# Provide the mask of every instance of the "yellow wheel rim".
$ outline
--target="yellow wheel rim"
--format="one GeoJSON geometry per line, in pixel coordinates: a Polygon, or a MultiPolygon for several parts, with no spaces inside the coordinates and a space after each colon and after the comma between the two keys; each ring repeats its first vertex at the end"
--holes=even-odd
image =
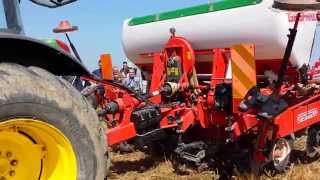
{"type": "Polygon", "coordinates": [[[77,180],[77,164],[74,151],[70,142],[61,131],[49,124],[42,121],[31,119],[12,119],[1,123],[0,124],[0,180],[77,180]]]}

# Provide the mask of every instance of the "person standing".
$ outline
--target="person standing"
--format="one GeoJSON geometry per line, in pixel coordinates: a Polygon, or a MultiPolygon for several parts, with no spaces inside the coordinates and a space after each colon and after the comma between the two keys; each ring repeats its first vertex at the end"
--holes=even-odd
{"type": "Polygon", "coordinates": [[[136,77],[135,70],[133,68],[129,68],[128,75],[124,80],[123,82],[123,86],[127,87],[128,88],[133,90],[134,91],[139,92],[140,90],[140,83],[138,79],[136,77]]]}
{"type": "Polygon", "coordinates": [[[146,68],[142,67],[140,72],[141,74],[140,83],[141,81],[141,90],[143,94],[146,94],[148,91],[151,81],[151,76],[149,72],[146,68]]]}
{"type": "Polygon", "coordinates": [[[96,69],[91,73],[97,77],[97,78],[102,79],[102,75],[101,68],[102,66],[101,61],[99,58],[98,65],[98,69],[96,69]]]}
{"type": "Polygon", "coordinates": [[[120,72],[118,67],[116,66],[114,66],[112,71],[113,75],[113,81],[120,84],[122,83],[122,78],[123,80],[122,74],[120,72]]]}
{"type": "Polygon", "coordinates": [[[122,76],[126,78],[129,72],[129,67],[127,61],[125,61],[124,60],[123,65],[120,71],[120,72],[122,75],[122,76]]]}

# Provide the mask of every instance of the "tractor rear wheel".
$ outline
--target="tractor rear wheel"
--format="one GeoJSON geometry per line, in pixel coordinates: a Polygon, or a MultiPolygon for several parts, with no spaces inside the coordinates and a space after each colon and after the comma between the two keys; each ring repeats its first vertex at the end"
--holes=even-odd
{"type": "Polygon", "coordinates": [[[0,65],[0,171],[0,179],[4,179],[8,180],[12,179],[49,180],[100,180],[104,179],[106,172],[106,145],[104,128],[100,123],[94,110],[80,94],[66,83],[43,69],[33,67],[29,69],[16,64],[2,63],[0,65]]]}

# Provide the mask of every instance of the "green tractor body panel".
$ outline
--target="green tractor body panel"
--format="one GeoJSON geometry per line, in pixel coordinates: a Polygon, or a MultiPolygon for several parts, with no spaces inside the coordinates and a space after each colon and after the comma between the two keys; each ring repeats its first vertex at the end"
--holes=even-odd
{"type": "Polygon", "coordinates": [[[0,46],[1,50],[0,55],[0,62],[10,62],[15,63],[26,66],[37,66],[45,69],[56,75],[74,75],[78,76],[91,74],[75,57],[74,57],[60,48],[53,46],[42,41],[27,37],[23,35],[12,34],[6,33],[0,33],[0,46]]]}
{"type": "MultiPolygon", "coordinates": [[[[22,20],[20,12],[19,1],[17,0],[0,0],[0,13],[2,13],[2,20],[7,23],[1,24],[0,31],[0,62],[8,62],[15,63],[26,66],[37,66],[47,70],[56,75],[82,75],[89,74],[89,71],[73,56],[69,53],[65,46],[59,47],[56,45],[64,45],[57,40],[48,44],[42,41],[31,38],[24,35],[22,20]]],[[[76,0],[31,0],[40,5],[51,7],[56,7],[68,4],[76,0]]]]}

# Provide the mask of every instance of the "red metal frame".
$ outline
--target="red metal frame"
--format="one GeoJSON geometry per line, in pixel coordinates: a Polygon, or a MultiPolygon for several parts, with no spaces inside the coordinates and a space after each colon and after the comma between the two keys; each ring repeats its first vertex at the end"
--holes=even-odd
{"type": "MultiPolygon", "coordinates": [[[[152,80],[151,81],[150,90],[148,91],[153,92],[159,89],[163,83],[163,76],[165,63],[163,60],[163,54],[161,53],[155,53],[153,59],[153,63],[156,64],[157,64],[157,66],[153,66],[152,80]]],[[[161,96],[159,95],[160,96],[151,97],[153,98],[149,100],[155,103],[160,103],[161,101],[161,96]]]]}
{"type": "MultiPolygon", "coordinates": [[[[215,86],[221,82],[232,83],[225,78],[229,61],[226,57],[229,57],[230,49],[226,48],[220,49],[194,50],[190,44],[186,39],[179,37],[171,37],[165,47],[163,52],[159,52],[144,54],[141,56],[153,58],[152,75],[151,84],[149,93],[159,91],[165,82],[166,68],[166,63],[169,56],[173,49],[178,50],[178,54],[181,58],[183,73],[180,83],[181,87],[188,87],[190,83],[188,79],[197,65],[196,60],[197,55],[212,55],[211,70],[211,78],[209,83],[199,82],[198,86],[192,88],[200,90],[206,90],[206,94],[196,96],[196,105],[190,105],[191,97],[195,92],[187,88],[183,88],[179,91],[185,99],[183,103],[172,106],[161,108],[162,118],[160,122],[160,128],[178,128],[182,133],[188,130],[191,125],[198,125],[203,130],[195,131],[195,137],[199,136],[208,139],[227,139],[227,133],[220,130],[228,126],[227,118],[227,113],[222,111],[218,111],[214,109],[215,101],[215,86]],[[168,122],[168,116],[180,115],[181,125],[174,122],[168,122]]],[[[296,96],[286,110],[274,118],[273,122],[257,119],[257,111],[252,110],[245,112],[239,112],[238,107],[241,99],[237,99],[233,105],[232,120],[232,135],[235,141],[242,135],[251,133],[257,134],[255,150],[252,157],[258,162],[264,161],[267,157],[261,152],[266,146],[266,141],[270,140],[274,142],[279,138],[285,137],[320,121],[320,115],[319,111],[320,103],[320,94],[313,94],[308,97],[300,98],[296,96]]],[[[135,108],[144,106],[144,102],[140,100],[123,87],[104,81],[93,80],[104,85],[106,90],[105,101],[102,105],[112,101],[116,102],[119,106],[120,111],[118,113],[116,126],[109,128],[107,134],[108,144],[111,145],[133,138],[137,136],[134,124],[130,121],[132,112],[135,108]]],[[[256,64],[256,68],[257,76],[262,75],[266,67],[272,69],[276,72],[282,61],[276,60],[259,60],[256,64]]],[[[166,104],[160,94],[149,99],[152,103],[159,104],[166,104]]],[[[297,73],[291,68],[288,75],[292,77],[291,84],[296,82],[297,73]]],[[[292,89],[288,88],[284,92],[292,91],[292,89]]],[[[149,65],[142,65],[151,69],[149,65]]],[[[88,80],[92,80],[91,76],[88,80]]]]}

